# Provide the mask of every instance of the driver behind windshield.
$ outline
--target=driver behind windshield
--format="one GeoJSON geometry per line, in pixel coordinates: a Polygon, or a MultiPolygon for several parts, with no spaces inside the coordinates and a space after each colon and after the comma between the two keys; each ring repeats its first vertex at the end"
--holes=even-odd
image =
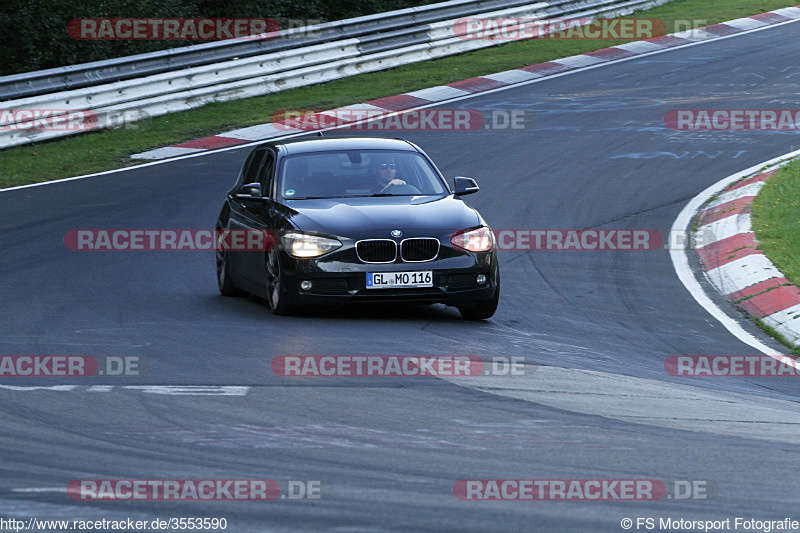
{"type": "Polygon", "coordinates": [[[390,156],[377,156],[371,161],[369,172],[369,178],[373,189],[373,193],[377,194],[382,193],[391,186],[396,185],[407,185],[404,180],[397,178],[397,164],[395,158],[390,156]]]}

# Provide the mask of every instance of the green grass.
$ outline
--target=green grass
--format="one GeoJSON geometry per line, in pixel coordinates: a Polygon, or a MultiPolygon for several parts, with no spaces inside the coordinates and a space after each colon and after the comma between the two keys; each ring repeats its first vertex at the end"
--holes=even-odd
{"type": "Polygon", "coordinates": [[[800,284],[800,161],[795,161],[780,170],[768,180],[755,199],[752,205],[753,228],[761,249],[783,274],[795,284],[800,284]]]}
{"type": "MultiPolygon", "coordinates": [[[[327,109],[420,89],[587,52],[620,44],[627,41],[587,40],[551,40],[547,39],[515,42],[446,58],[406,66],[239,101],[210,104],[197,109],[154,118],[134,124],[134,128],[94,132],[0,151],[0,188],[46,181],[142,163],[128,158],[131,154],[269,121],[274,112],[283,109],[327,109]]],[[[799,0],[676,0],[668,4],[640,12],[634,16],[663,19],[668,33],[673,32],[675,20],[701,21],[698,25],[712,24],[793,5],[799,0]]]]}
{"type": "Polygon", "coordinates": [[[755,318],[754,321],[755,323],[760,329],[786,346],[791,349],[791,353],[795,355],[800,355],[800,347],[795,347],[790,343],[788,339],[773,328],[765,324],[761,319],[755,318]]]}
{"type": "MultiPolygon", "coordinates": [[[[796,161],[784,167],[767,180],[765,185],[753,201],[751,211],[753,230],[759,243],[759,247],[789,281],[796,285],[800,283],[800,161],[796,161]]],[[[789,347],[793,347],[784,337],[758,320],[756,321],[760,328],[789,347]]],[[[800,355],[800,347],[794,347],[792,353],[800,355]]]]}

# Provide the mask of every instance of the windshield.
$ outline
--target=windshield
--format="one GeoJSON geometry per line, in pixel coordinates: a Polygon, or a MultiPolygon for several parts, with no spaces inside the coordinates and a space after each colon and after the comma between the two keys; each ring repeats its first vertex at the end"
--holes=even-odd
{"type": "Polygon", "coordinates": [[[279,189],[281,197],[288,200],[373,196],[441,195],[447,192],[436,171],[423,156],[415,152],[370,150],[358,151],[349,150],[301,154],[285,157],[280,173],[279,189]]]}

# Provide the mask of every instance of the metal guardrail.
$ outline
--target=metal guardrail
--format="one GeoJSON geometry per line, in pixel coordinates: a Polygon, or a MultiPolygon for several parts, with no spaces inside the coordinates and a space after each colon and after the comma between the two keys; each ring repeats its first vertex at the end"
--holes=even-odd
{"type": "Polygon", "coordinates": [[[377,34],[514,6],[531,4],[531,0],[451,0],[446,2],[341,20],[300,28],[295,28],[275,34],[262,34],[262,38],[230,39],[117,58],[101,61],[0,77],[0,101],[20,98],[142,77],[189,67],[194,67],[345,39],[377,34]],[[306,34],[311,37],[297,37],[306,34]]]}
{"type": "MultiPolygon", "coordinates": [[[[635,10],[664,3],[670,0],[560,0],[536,3],[500,0],[453,0],[448,2],[327,24],[329,30],[346,28],[360,32],[378,25],[382,31],[358,37],[330,38],[322,43],[293,39],[290,49],[287,42],[234,40],[191,46],[184,59],[191,56],[204,64],[108,83],[100,82],[86,87],[1,102],[0,109],[64,109],[91,110],[97,117],[97,128],[112,127],[119,124],[119,115],[124,114],[126,118],[156,116],[201,106],[207,103],[246,98],[463,52],[502,43],[495,41],[465,39],[454,33],[455,20],[468,16],[496,17],[581,18],[628,14],[635,10]],[[270,45],[281,49],[223,61],[204,62],[209,58],[197,58],[211,50],[220,53],[270,45]],[[446,12],[451,18],[420,24],[419,17],[441,17],[446,12]],[[492,11],[476,11],[476,7],[503,4],[506,8],[492,11]],[[380,20],[388,20],[399,29],[389,29],[390,24],[382,24],[380,20]]],[[[31,130],[4,128],[10,122],[0,117],[0,149],[76,133],[76,131],[31,130]]],[[[97,72],[88,65],[79,65],[84,73],[97,72]]],[[[127,61],[139,55],[118,60],[127,61]]]]}

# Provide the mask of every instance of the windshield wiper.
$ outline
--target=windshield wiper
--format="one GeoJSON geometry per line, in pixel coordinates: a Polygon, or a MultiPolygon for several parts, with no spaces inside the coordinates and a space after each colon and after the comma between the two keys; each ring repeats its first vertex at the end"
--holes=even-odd
{"type": "Polygon", "coordinates": [[[297,200],[320,199],[351,198],[358,198],[381,197],[391,197],[414,196],[425,196],[422,194],[397,194],[380,193],[376,194],[350,195],[325,196],[299,197],[286,197],[285,200],[297,200]]]}
{"type": "Polygon", "coordinates": [[[312,197],[314,196],[310,197],[290,197],[285,199],[288,200],[296,200],[317,199],[324,199],[339,198],[343,198],[347,196],[320,196],[312,197]]]}

